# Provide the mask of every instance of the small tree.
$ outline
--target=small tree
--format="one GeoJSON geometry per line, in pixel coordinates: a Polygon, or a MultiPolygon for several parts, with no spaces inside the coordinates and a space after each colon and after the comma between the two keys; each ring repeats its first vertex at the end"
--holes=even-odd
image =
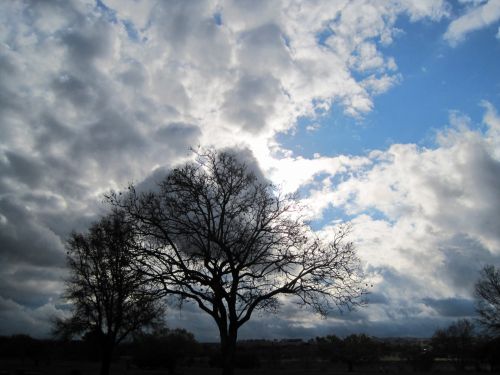
{"type": "Polygon", "coordinates": [[[68,249],[68,263],[70,276],[66,282],[66,291],[64,296],[73,306],[73,313],[67,320],[56,319],[54,331],[57,336],[69,337],[76,335],[91,334],[100,343],[101,359],[101,375],[108,374],[114,348],[129,334],[161,318],[163,309],[156,296],[152,292],[143,274],[137,272],[133,264],[132,250],[138,246],[131,227],[123,219],[117,212],[104,217],[92,225],[87,233],[72,233],[67,245],[68,249]]]}
{"type": "Polygon", "coordinates": [[[364,334],[353,334],[344,338],[342,345],[342,358],[347,364],[349,373],[354,370],[354,364],[366,363],[370,363],[378,360],[378,344],[371,338],[364,334]]]}
{"type": "Polygon", "coordinates": [[[343,343],[342,339],[341,339],[335,335],[330,335],[323,337],[316,337],[315,341],[317,346],[319,356],[323,359],[327,359],[335,363],[342,359],[342,355],[343,343]]]}
{"type": "Polygon", "coordinates": [[[476,306],[476,311],[478,312],[479,316],[478,320],[490,333],[497,337],[500,336],[500,270],[491,265],[486,265],[481,271],[479,279],[475,284],[476,306]]]}
{"type": "Polygon", "coordinates": [[[198,155],[196,161],[170,172],[160,184],[157,191],[138,193],[134,186],[130,186],[128,195],[112,193],[108,196],[110,203],[127,214],[127,219],[142,236],[143,247],[137,254],[145,273],[160,286],[164,293],[193,301],[206,313],[213,318],[219,330],[224,374],[232,374],[239,327],[248,322],[256,310],[275,310],[279,307],[278,295],[294,295],[299,303],[310,306],[323,315],[333,306],[354,306],[364,291],[361,281],[359,265],[352,243],[346,241],[347,227],[340,227],[331,242],[325,243],[316,238],[300,217],[300,211],[293,197],[280,195],[271,184],[261,181],[233,153],[210,151],[198,155]]]}
{"type": "Polygon", "coordinates": [[[431,342],[434,354],[438,356],[451,358],[458,370],[463,370],[468,361],[470,361],[473,355],[474,335],[474,326],[468,319],[463,319],[455,322],[445,329],[438,329],[432,337],[431,342]]]}

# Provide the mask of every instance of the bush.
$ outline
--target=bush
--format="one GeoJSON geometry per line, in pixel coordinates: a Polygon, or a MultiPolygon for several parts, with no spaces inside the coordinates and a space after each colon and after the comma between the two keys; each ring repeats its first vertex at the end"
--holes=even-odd
{"type": "Polygon", "coordinates": [[[408,350],[406,354],[406,358],[408,362],[411,366],[414,371],[428,372],[432,369],[434,362],[435,357],[433,352],[429,350],[423,350],[417,346],[413,346],[408,350]]]}
{"type": "Polygon", "coordinates": [[[155,368],[160,367],[169,369],[170,374],[174,372],[179,363],[183,361],[186,357],[191,357],[196,355],[199,350],[198,344],[194,338],[193,334],[183,329],[170,330],[164,328],[148,334],[143,333],[135,336],[133,341],[134,353],[134,361],[136,365],[142,368],[155,368]]]}

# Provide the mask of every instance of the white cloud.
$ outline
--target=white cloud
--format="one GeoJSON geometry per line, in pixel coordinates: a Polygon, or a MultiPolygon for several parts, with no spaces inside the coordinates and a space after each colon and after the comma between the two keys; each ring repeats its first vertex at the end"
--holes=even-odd
{"type": "MultiPolygon", "coordinates": [[[[389,322],[403,309],[406,316],[415,318],[439,318],[445,310],[452,316],[452,311],[472,314],[472,290],[479,271],[484,264],[500,262],[500,234],[498,230],[500,207],[500,195],[498,191],[500,184],[500,119],[494,107],[489,102],[484,102],[485,114],[483,120],[487,131],[476,130],[468,118],[456,112],[450,114],[450,127],[436,134],[436,148],[425,148],[410,144],[394,144],[384,151],[372,151],[365,163],[353,166],[341,181],[333,185],[326,176],[320,188],[312,189],[308,201],[320,217],[321,212],[332,206],[345,211],[352,216],[353,228],[352,239],[356,244],[376,293],[384,296],[391,302],[381,307],[369,307],[367,319],[389,322]]],[[[322,231],[328,234],[332,227],[326,226],[322,231]]]]}
{"type": "Polygon", "coordinates": [[[385,74],[382,76],[378,77],[371,75],[366,78],[362,82],[363,86],[370,92],[374,94],[380,94],[385,92],[395,85],[399,83],[402,79],[401,75],[389,75],[385,74]]]}
{"type": "Polygon", "coordinates": [[[479,223],[471,220],[475,210],[480,210],[482,215],[489,217],[495,214],[498,204],[495,185],[498,181],[496,171],[500,166],[497,152],[498,140],[498,119],[491,104],[486,104],[487,110],[484,120],[489,130],[483,135],[478,131],[470,129],[467,118],[452,114],[452,127],[439,133],[437,137],[439,147],[435,149],[420,148],[411,144],[394,144],[384,153],[376,155],[373,168],[361,173],[358,177],[346,181],[339,186],[339,191],[348,190],[351,195],[345,204],[353,214],[370,207],[377,209],[392,220],[414,216],[440,223],[439,227],[445,226],[449,229],[460,230],[473,235],[492,251],[500,251],[500,243],[493,245],[492,241],[497,237],[496,231],[486,223],[479,223]],[[476,230],[471,229],[477,224],[476,230]]]}
{"type": "Polygon", "coordinates": [[[306,126],[306,131],[311,133],[316,131],[320,129],[321,127],[321,125],[317,123],[313,123],[306,126]]]}
{"type": "Polygon", "coordinates": [[[469,33],[488,26],[500,20],[500,0],[490,0],[486,2],[473,2],[474,6],[457,19],[451,22],[444,36],[444,37],[451,45],[455,45],[462,41],[469,33]]]}

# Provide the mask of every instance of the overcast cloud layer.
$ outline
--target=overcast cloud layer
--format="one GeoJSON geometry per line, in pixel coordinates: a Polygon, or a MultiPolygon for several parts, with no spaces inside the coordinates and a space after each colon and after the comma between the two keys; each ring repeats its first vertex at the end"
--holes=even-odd
{"type": "MultiPolygon", "coordinates": [[[[500,261],[500,119],[492,103],[483,101],[484,117],[482,127],[459,112],[451,112],[448,126],[436,133],[435,146],[427,149],[413,144],[395,144],[360,155],[319,156],[309,160],[281,147],[275,136],[281,132],[293,131],[299,118],[320,116],[336,105],[343,114],[359,119],[374,109],[374,97],[404,82],[396,59],[383,52],[402,31],[394,25],[402,17],[412,22],[447,22],[443,40],[455,47],[473,31],[493,25],[500,17],[500,1],[467,2],[467,10],[459,15],[453,14],[451,4],[438,0],[342,1],[155,1],[111,0],[101,1],[2,1],[0,10],[0,334],[27,333],[40,337],[48,333],[50,317],[64,311],[60,296],[65,269],[64,240],[71,230],[84,230],[102,209],[102,193],[146,178],[190,157],[189,146],[246,147],[253,152],[265,174],[289,192],[301,188],[311,209],[311,218],[327,221],[321,231],[327,236],[336,218],[327,216],[333,206],[354,223],[353,237],[373,286],[369,306],[352,314],[338,315],[324,321],[287,305],[279,316],[256,319],[242,333],[242,337],[304,337],[333,333],[366,332],[378,335],[429,335],[440,325],[474,313],[471,289],[481,265],[500,261]]],[[[182,311],[172,311],[169,322],[193,330],[200,340],[215,340],[214,325],[189,305],[182,311]]]]}

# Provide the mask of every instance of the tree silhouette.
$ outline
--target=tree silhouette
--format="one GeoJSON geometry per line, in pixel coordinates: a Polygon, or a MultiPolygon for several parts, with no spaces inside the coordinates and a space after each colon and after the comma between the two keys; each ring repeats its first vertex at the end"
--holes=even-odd
{"type": "Polygon", "coordinates": [[[129,334],[144,326],[158,321],[163,316],[163,309],[157,297],[152,291],[143,274],[137,272],[133,264],[132,250],[137,247],[136,239],[130,227],[117,212],[104,217],[92,225],[87,233],[72,233],[68,245],[68,263],[70,275],[66,283],[65,299],[73,304],[72,316],[65,320],[59,319],[55,321],[54,334],[68,338],[74,335],[90,335],[98,341],[102,360],[100,374],[108,374],[114,348],[129,334]]]}
{"type": "Polygon", "coordinates": [[[349,372],[353,372],[355,364],[364,363],[368,363],[376,361],[378,358],[378,347],[376,342],[368,336],[364,334],[351,334],[343,339],[342,346],[342,358],[347,364],[349,372]]]}
{"type": "Polygon", "coordinates": [[[324,337],[316,337],[315,341],[318,348],[318,353],[321,358],[330,360],[332,362],[339,362],[342,358],[343,341],[335,335],[329,335],[324,337]]]}
{"type": "Polygon", "coordinates": [[[438,329],[432,337],[431,342],[434,354],[437,356],[447,357],[452,360],[458,370],[464,370],[466,364],[471,358],[473,353],[474,335],[474,326],[468,319],[463,319],[455,322],[445,329],[438,329]]]}
{"type": "Polygon", "coordinates": [[[248,321],[256,310],[276,310],[279,306],[278,295],[293,295],[298,303],[309,306],[321,314],[326,314],[331,307],[351,307],[359,302],[358,297],[364,293],[358,260],[352,243],[346,241],[348,227],[342,225],[331,242],[324,243],[313,234],[301,218],[301,210],[293,196],[282,196],[272,184],[258,179],[255,173],[233,153],[209,150],[197,155],[196,161],[171,171],[159,185],[157,190],[140,194],[132,184],[126,194],[112,193],[107,197],[110,203],[127,214],[127,220],[141,236],[143,247],[137,254],[146,275],[159,284],[164,293],[193,301],[206,313],[213,318],[219,330],[223,363],[223,374],[233,374],[235,350],[239,328],[248,321]]]}
{"type": "Polygon", "coordinates": [[[476,310],[479,315],[479,321],[488,331],[496,336],[500,336],[500,270],[491,265],[487,265],[481,271],[479,280],[475,283],[475,294],[477,299],[476,310]]]}
{"type": "Polygon", "coordinates": [[[159,367],[166,367],[171,374],[175,373],[178,364],[182,362],[184,358],[189,357],[193,358],[200,352],[201,348],[195,339],[193,334],[183,329],[176,329],[172,330],[162,326],[156,328],[151,332],[141,332],[134,335],[132,344],[134,361],[140,368],[148,367],[152,368],[159,367]]]}

